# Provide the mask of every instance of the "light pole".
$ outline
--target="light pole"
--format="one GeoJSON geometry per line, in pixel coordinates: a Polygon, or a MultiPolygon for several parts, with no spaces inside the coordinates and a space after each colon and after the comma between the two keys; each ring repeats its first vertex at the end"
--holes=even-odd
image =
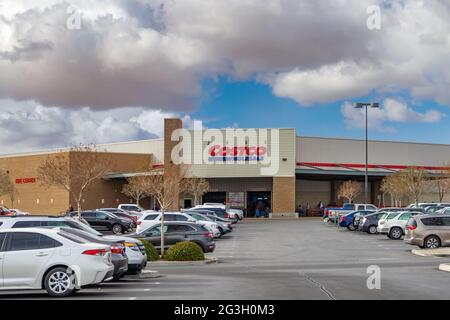
{"type": "Polygon", "coordinates": [[[375,102],[373,103],[356,103],[355,108],[362,109],[360,108],[365,108],[365,179],[364,194],[365,204],[369,203],[368,202],[368,107],[377,108],[379,108],[379,103],[375,102]]]}

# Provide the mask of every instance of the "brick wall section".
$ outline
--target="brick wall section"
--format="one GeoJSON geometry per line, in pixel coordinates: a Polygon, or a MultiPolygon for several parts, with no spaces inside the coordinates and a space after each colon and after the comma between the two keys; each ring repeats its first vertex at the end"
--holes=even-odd
{"type": "Polygon", "coordinates": [[[295,200],[296,194],[295,189],[296,177],[273,177],[272,196],[272,206],[273,216],[280,216],[288,214],[291,214],[295,212],[295,200]]]}
{"type": "MultiPolygon", "coordinates": [[[[182,129],[182,123],[181,119],[175,119],[165,118],[164,121],[164,176],[177,176],[180,174],[180,170],[179,166],[173,163],[171,154],[173,147],[180,143],[177,141],[172,141],[171,138],[172,132],[177,129],[182,129]]],[[[180,203],[179,190],[173,190],[174,202],[173,200],[172,206],[167,210],[174,211],[178,211],[180,207],[180,203]]]]}
{"type": "MultiPolygon", "coordinates": [[[[6,157],[0,157],[0,168],[10,171],[10,176],[16,187],[17,191],[16,201],[13,206],[8,195],[0,196],[0,203],[8,207],[12,207],[35,214],[57,214],[66,211],[70,203],[75,207],[75,203],[70,197],[68,191],[55,187],[44,187],[37,178],[37,170],[41,163],[48,157],[56,156],[56,153],[52,154],[46,154],[6,157]],[[36,178],[35,182],[21,183],[15,183],[17,179],[24,179],[27,178],[36,178]]],[[[121,193],[122,187],[125,181],[109,181],[101,179],[96,181],[87,189],[82,207],[85,209],[92,209],[102,207],[116,207],[118,202],[123,203],[130,203],[130,199],[121,193]]],[[[151,166],[152,160],[152,156],[147,154],[137,154],[105,153],[105,157],[112,157],[112,171],[117,172],[135,172],[151,166]]],[[[67,152],[63,154],[68,157],[69,153],[67,152]]]]}
{"type": "MultiPolygon", "coordinates": [[[[122,180],[112,180],[98,179],[91,184],[84,193],[82,208],[85,209],[94,209],[104,207],[117,207],[117,204],[135,202],[134,200],[127,197],[121,192],[126,181],[122,180]]],[[[142,172],[147,170],[151,167],[152,161],[152,156],[147,154],[108,153],[99,153],[110,159],[111,167],[111,171],[123,173],[132,172],[142,172]]],[[[71,153],[71,159],[72,161],[81,154],[77,154],[71,153]]],[[[71,198],[70,202],[76,210],[76,202],[71,198]]]]}

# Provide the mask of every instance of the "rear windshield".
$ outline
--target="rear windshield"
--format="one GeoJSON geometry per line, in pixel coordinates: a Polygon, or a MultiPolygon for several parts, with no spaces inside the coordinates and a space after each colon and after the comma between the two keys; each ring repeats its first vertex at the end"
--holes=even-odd
{"type": "Polygon", "coordinates": [[[76,243],[81,244],[89,243],[89,241],[85,239],[69,233],[63,231],[59,231],[57,234],[64,238],[65,238],[71,241],[76,243]]]}
{"type": "Polygon", "coordinates": [[[146,220],[154,220],[160,215],[158,214],[150,214],[146,216],[145,219],[146,220]]]}

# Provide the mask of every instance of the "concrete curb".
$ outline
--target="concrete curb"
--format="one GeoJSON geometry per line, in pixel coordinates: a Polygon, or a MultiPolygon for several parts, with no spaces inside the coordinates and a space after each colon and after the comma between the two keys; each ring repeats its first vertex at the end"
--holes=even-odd
{"type": "Polygon", "coordinates": [[[442,271],[446,272],[450,272],[450,264],[440,264],[439,266],[439,270],[442,271]]]}
{"type": "Polygon", "coordinates": [[[201,261],[156,261],[148,262],[147,267],[154,268],[154,267],[167,266],[183,266],[200,265],[204,265],[209,264],[216,263],[220,260],[219,259],[215,257],[211,257],[201,261]]]}
{"type": "Polygon", "coordinates": [[[413,249],[411,252],[414,254],[418,256],[425,257],[445,257],[449,256],[450,258],[450,248],[440,248],[436,249],[413,249]]]}

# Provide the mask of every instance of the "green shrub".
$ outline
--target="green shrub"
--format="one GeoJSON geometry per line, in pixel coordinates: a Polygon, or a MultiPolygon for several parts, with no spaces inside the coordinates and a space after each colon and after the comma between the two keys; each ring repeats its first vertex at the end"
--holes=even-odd
{"type": "Polygon", "coordinates": [[[139,239],[143,244],[144,245],[147,256],[147,261],[155,261],[159,259],[159,254],[155,247],[148,241],[144,239],[139,239]]]}
{"type": "Polygon", "coordinates": [[[169,261],[197,261],[205,259],[204,253],[201,247],[196,243],[187,241],[185,242],[179,242],[174,245],[168,249],[164,256],[165,259],[169,261]]]}

